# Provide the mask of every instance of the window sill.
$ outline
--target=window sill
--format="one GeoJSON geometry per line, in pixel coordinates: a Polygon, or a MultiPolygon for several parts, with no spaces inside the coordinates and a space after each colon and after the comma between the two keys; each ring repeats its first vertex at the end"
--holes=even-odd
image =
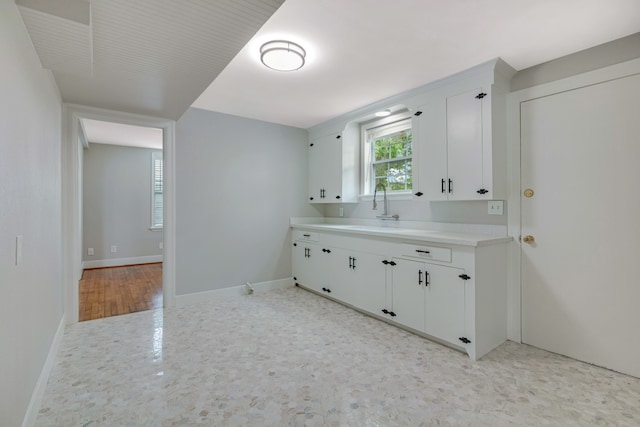
{"type": "MultiPolygon", "coordinates": [[[[413,192],[399,192],[397,193],[387,193],[387,200],[413,200],[413,192]]],[[[358,196],[358,200],[362,202],[371,201],[373,200],[374,196],[373,194],[363,194],[358,196]]],[[[376,200],[379,201],[383,200],[383,193],[379,192],[376,197],[376,200]]]]}
{"type": "Polygon", "coordinates": [[[153,226],[148,229],[151,231],[163,231],[163,226],[153,226]]]}

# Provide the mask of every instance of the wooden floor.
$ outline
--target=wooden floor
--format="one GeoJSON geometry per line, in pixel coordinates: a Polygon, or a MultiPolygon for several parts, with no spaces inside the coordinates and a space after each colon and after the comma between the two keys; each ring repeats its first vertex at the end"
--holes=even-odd
{"type": "Polygon", "coordinates": [[[84,270],[79,287],[80,294],[79,309],[79,320],[82,321],[125,314],[162,307],[162,263],[149,264],[84,270]]]}

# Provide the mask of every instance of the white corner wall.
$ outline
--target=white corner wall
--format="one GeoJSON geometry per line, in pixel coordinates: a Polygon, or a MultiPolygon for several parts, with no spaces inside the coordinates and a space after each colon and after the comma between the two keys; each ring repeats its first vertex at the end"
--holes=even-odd
{"type": "Polygon", "coordinates": [[[197,109],[189,109],[176,124],[176,292],[177,296],[238,286],[248,282],[265,282],[291,277],[291,256],[289,222],[290,217],[322,216],[317,209],[307,203],[307,153],[308,135],[305,130],[197,109]]]}
{"type": "Polygon", "coordinates": [[[49,353],[53,354],[55,338],[61,334],[64,314],[61,263],[62,244],[61,227],[61,101],[58,89],[48,71],[43,70],[14,2],[1,0],[0,5],[0,114],[0,290],[2,294],[0,301],[0,423],[4,426],[30,425],[38,409],[40,394],[45,385],[49,353]],[[16,265],[16,236],[22,236],[22,255],[20,263],[16,265]]]}

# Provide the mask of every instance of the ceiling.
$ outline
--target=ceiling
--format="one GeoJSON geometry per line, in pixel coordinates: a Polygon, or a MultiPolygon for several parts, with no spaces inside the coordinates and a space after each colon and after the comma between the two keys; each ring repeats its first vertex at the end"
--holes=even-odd
{"type": "Polygon", "coordinates": [[[422,85],[499,57],[519,70],[640,31],[640,0],[400,0],[388,1],[352,0],[79,0],[16,0],[43,67],[51,69],[65,102],[176,119],[190,106],[303,128],[307,128],[376,101],[422,85]],[[295,72],[277,72],[264,67],[259,60],[259,46],[267,40],[284,38],[299,43],[307,50],[307,64],[295,72]]]}
{"type": "Polygon", "coordinates": [[[519,70],[640,31],[640,0],[405,0],[383,1],[359,0],[287,0],[194,103],[195,107],[299,127],[307,128],[379,100],[445,77],[498,57],[519,70]],[[286,38],[302,45],[308,52],[306,66],[295,72],[277,72],[262,66],[259,60],[259,48],[266,40],[286,38]]]}
{"type": "Polygon", "coordinates": [[[51,70],[65,102],[173,119],[178,119],[191,104],[215,78],[281,4],[283,0],[31,0],[15,0],[43,66],[51,70]]]}
{"type": "Polygon", "coordinates": [[[86,139],[90,143],[94,143],[146,148],[161,150],[163,149],[163,130],[158,128],[154,128],[130,125],[108,122],[86,119],[81,119],[82,126],[86,139]]]}

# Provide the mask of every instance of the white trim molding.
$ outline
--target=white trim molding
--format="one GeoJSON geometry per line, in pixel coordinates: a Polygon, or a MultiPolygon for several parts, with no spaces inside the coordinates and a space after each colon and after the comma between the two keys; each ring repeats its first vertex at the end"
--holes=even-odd
{"type": "Polygon", "coordinates": [[[82,273],[82,166],[82,146],[79,135],[81,131],[81,119],[87,119],[119,123],[138,126],[159,128],[163,130],[164,206],[163,242],[164,246],[163,269],[163,299],[165,307],[171,307],[175,305],[175,171],[175,121],[166,119],[116,111],[65,103],[63,107],[62,185],[63,241],[63,283],[65,287],[65,309],[67,323],[78,323],[79,311],[78,283],[82,273]]]}
{"type": "MultiPolygon", "coordinates": [[[[176,304],[178,307],[183,306],[232,298],[248,294],[248,288],[245,284],[239,286],[235,286],[203,292],[180,295],[176,296],[176,304]]],[[[278,289],[290,288],[294,286],[293,277],[288,278],[249,284],[252,290],[257,293],[278,289]]]]}
{"type": "Polygon", "coordinates": [[[519,240],[521,228],[521,201],[520,197],[521,185],[521,120],[520,111],[521,103],[539,98],[637,74],[640,74],[640,58],[610,66],[513,92],[508,95],[507,115],[508,131],[508,177],[510,185],[509,196],[508,234],[514,238],[509,252],[508,293],[508,338],[513,341],[520,342],[522,338],[521,334],[522,322],[521,313],[522,309],[521,288],[522,284],[521,271],[521,245],[519,240]]]}
{"type": "Polygon", "coordinates": [[[63,315],[60,321],[44,364],[33,391],[23,420],[22,427],[31,427],[35,424],[37,417],[51,372],[53,368],[64,333],[66,322],[64,315],[63,315]]]}

